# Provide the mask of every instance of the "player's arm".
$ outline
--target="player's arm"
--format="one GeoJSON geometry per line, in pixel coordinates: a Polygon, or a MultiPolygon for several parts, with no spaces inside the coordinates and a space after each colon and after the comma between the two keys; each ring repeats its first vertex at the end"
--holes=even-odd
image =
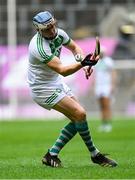
{"type": "Polygon", "coordinates": [[[80,47],[72,40],[65,46],[74,54],[79,53],[81,53],[82,57],[81,61],[70,65],[65,66],[63,65],[58,57],[54,56],[51,61],[50,61],[46,64],[52,69],[58,73],[64,76],[66,76],[70,75],[74,73],[80,69],[85,66],[90,66],[90,67],[94,65],[98,62],[99,58],[98,54],[96,57],[94,54],[88,54],[85,58],[82,51],[80,47]]]}
{"type": "MultiPolygon", "coordinates": [[[[69,44],[66,46],[73,54],[75,58],[75,59],[77,62],[81,62],[83,60],[84,56],[84,54],[82,50],[75,42],[76,41],[71,40],[69,44]]],[[[83,69],[85,73],[86,79],[88,79],[91,75],[93,71],[93,69],[89,66],[85,66],[87,67],[83,67],[83,69]]]]}
{"type": "Polygon", "coordinates": [[[51,69],[64,76],[66,76],[70,75],[74,73],[80,69],[85,66],[90,66],[90,67],[94,65],[98,62],[99,58],[99,56],[95,56],[97,57],[93,56],[95,55],[89,54],[80,62],[78,62],[70,65],[66,65],[66,66],[62,64],[59,58],[55,56],[50,60],[47,64],[51,69]]]}
{"type": "Polygon", "coordinates": [[[74,73],[83,67],[81,63],[80,62],[69,65],[63,65],[58,57],[54,56],[52,60],[47,63],[48,67],[55,71],[63,76],[67,76],[72,74],[74,73]]]}
{"type": "Polygon", "coordinates": [[[75,41],[71,40],[70,43],[65,46],[66,48],[70,50],[73,54],[77,62],[78,61],[79,62],[83,60],[84,56],[83,50],[79,47],[75,41]]]}

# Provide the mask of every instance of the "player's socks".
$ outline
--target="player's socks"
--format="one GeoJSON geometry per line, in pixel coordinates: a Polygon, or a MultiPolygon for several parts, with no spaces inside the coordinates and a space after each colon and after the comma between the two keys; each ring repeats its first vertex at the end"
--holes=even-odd
{"type": "Polygon", "coordinates": [[[76,122],[75,125],[76,129],[85,143],[88,149],[91,153],[91,156],[95,156],[99,151],[98,150],[93,143],[89,130],[87,121],[82,121],[84,122],[76,122]]]}
{"type": "Polygon", "coordinates": [[[68,124],[62,129],[60,134],[58,138],[54,144],[49,150],[49,151],[51,155],[56,156],[58,155],[60,151],[67,143],[68,142],[76,135],[77,131],[75,127],[75,124],[71,122],[68,124]]]}

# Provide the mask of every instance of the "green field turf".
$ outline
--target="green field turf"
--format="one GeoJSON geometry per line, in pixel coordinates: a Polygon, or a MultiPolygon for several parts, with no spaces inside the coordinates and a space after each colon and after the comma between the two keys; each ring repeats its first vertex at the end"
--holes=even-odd
{"type": "Polygon", "coordinates": [[[115,159],[119,164],[119,166],[115,168],[101,167],[91,162],[89,154],[81,139],[78,134],[69,144],[67,144],[60,154],[60,157],[63,163],[64,167],[62,168],[52,168],[41,165],[41,159],[44,154],[47,150],[52,144],[59,133],[59,130],[66,124],[66,120],[60,121],[26,121],[0,122],[0,179],[134,179],[135,177],[135,121],[131,120],[123,120],[121,119],[117,121],[113,121],[113,131],[110,133],[101,133],[97,131],[97,128],[100,122],[101,121],[89,121],[89,125],[93,136],[94,141],[97,146],[102,152],[111,154],[111,157],[115,159]]]}

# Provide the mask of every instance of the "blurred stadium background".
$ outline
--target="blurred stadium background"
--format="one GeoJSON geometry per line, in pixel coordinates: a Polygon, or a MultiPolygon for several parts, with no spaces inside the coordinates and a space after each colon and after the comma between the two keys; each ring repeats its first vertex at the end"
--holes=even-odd
{"type": "MultiPolygon", "coordinates": [[[[29,41],[35,32],[31,21],[33,16],[40,11],[49,10],[54,13],[59,22],[58,21],[59,26],[66,30],[72,38],[76,40],[86,53],[93,49],[95,45],[95,36],[100,35],[101,44],[107,47],[107,53],[114,58],[118,76],[117,87],[115,94],[115,100],[112,106],[114,115],[119,116],[135,116],[135,0],[28,0],[0,0],[0,120],[19,118],[23,119],[40,118],[52,118],[57,116],[58,118],[62,116],[53,111],[51,113],[41,108],[33,102],[29,94],[29,90],[27,82],[27,72],[28,58],[27,49],[29,41]]],[[[94,74],[88,82],[83,76],[83,72],[81,71],[65,79],[73,91],[78,97],[87,110],[90,116],[99,116],[99,109],[93,90],[92,83],[94,76],[94,74]]],[[[68,63],[74,61],[72,55],[64,49],[63,50],[61,59],[68,63]]]]}

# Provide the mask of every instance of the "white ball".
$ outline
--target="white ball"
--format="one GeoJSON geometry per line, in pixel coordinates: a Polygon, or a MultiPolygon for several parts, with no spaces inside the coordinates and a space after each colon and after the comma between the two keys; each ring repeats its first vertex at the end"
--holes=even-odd
{"type": "Polygon", "coordinates": [[[77,54],[75,55],[75,59],[77,62],[81,62],[82,61],[82,57],[81,54],[77,54]]]}

